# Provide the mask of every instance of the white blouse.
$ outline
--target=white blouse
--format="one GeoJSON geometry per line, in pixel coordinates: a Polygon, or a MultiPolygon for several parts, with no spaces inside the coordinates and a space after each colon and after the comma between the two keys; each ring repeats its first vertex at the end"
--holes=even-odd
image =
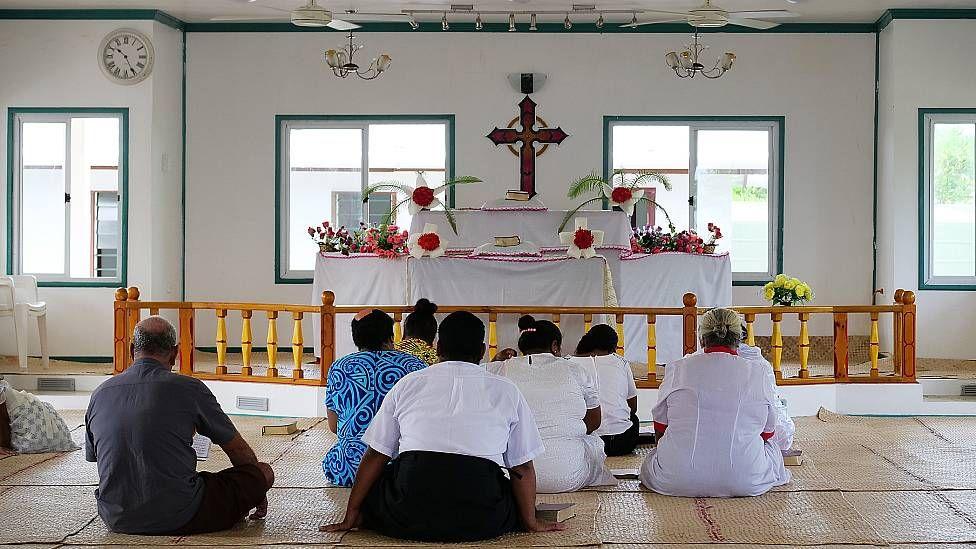
{"type": "Polygon", "coordinates": [[[570,357],[571,360],[592,371],[597,383],[601,404],[601,426],[593,433],[600,436],[622,434],[632,427],[630,407],[626,400],[637,396],[637,390],[632,371],[628,362],[618,355],[612,354],[603,356],[587,357],[570,357]]]}
{"type": "Polygon", "coordinates": [[[393,457],[408,451],[429,451],[474,456],[493,460],[501,466],[514,467],[532,460],[541,454],[545,449],[532,413],[525,399],[512,381],[487,372],[481,365],[449,360],[406,375],[390,390],[361,440],[382,454],[393,457]]]}

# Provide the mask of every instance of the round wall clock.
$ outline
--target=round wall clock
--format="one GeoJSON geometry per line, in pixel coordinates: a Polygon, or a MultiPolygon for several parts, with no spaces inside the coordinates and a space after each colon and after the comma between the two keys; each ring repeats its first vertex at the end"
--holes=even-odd
{"type": "Polygon", "coordinates": [[[149,76],[152,70],[154,61],[154,50],[149,38],[144,34],[136,30],[130,29],[119,29],[112,32],[104,38],[98,52],[99,64],[106,77],[117,84],[128,85],[137,84],[149,76]]]}

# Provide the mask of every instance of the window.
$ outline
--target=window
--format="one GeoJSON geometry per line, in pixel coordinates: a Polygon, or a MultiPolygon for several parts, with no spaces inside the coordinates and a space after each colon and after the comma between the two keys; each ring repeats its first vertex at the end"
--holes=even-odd
{"type": "MultiPolygon", "coordinates": [[[[327,220],[334,226],[358,227],[361,221],[379,225],[395,204],[408,198],[404,193],[375,192],[367,203],[362,201],[362,192],[367,186],[383,182],[397,182],[414,187],[419,172],[431,187],[436,187],[452,176],[453,115],[352,117],[342,116],[289,116],[277,116],[277,143],[279,159],[278,188],[278,250],[277,283],[306,283],[311,278],[318,249],[306,230],[327,220]]],[[[405,206],[398,209],[392,222],[408,229],[412,218],[405,206]]],[[[454,198],[440,196],[449,203],[454,198]]]]}
{"type": "Polygon", "coordinates": [[[976,179],[976,110],[934,109],[921,109],[919,113],[919,137],[921,146],[920,201],[920,289],[976,289],[976,200],[974,196],[974,183],[976,179]]]}
{"type": "Polygon", "coordinates": [[[8,114],[8,149],[11,153],[8,187],[8,273],[36,275],[41,285],[119,286],[125,284],[125,238],[127,109],[79,109],[11,108],[8,114]]]}
{"type": "MultiPolygon", "coordinates": [[[[781,270],[781,210],[783,117],[759,117],[739,118],[605,117],[605,128],[608,150],[608,170],[623,170],[627,179],[632,180],[637,172],[648,170],[667,175],[672,183],[671,192],[655,184],[646,189],[645,195],[654,198],[668,213],[677,230],[693,228],[707,240],[707,224],[714,223],[722,228],[724,237],[719,247],[730,252],[734,283],[745,285],[763,283],[781,270]]],[[[632,220],[636,226],[652,221],[654,225],[668,227],[663,213],[639,209],[632,220]]]]}

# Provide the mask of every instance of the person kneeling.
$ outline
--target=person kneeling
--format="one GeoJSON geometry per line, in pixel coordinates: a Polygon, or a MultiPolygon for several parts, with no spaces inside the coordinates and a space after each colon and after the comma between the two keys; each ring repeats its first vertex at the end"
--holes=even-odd
{"type": "Polygon", "coordinates": [[[653,413],[658,444],[645,458],[640,473],[640,481],[651,490],[667,495],[694,497],[732,497],[761,495],[773,487],[789,483],[792,474],[785,468],[781,450],[767,441],[773,436],[776,422],[775,396],[766,384],[763,371],[736,354],[742,335],[742,323],[737,313],[729,309],[713,309],[701,316],[700,337],[704,352],[687,356],[669,365],[653,413]]]}
{"type": "Polygon", "coordinates": [[[344,521],[323,528],[332,532],[364,527],[395,538],[437,542],[457,542],[483,540],[521,529],[530,532],[556,530],[562,526],[535,520],[536,479],[532,460],[545,450],[529,407],[516,386],[507,379],[489,373],[478,364],[484,356],[484,323],[469,312],[456,312],[447,316],[440,325],[437,349],[442,363],[405,375],[388,394],[362,439],[368,446],[353,483],[344,521]],[[502,471],[507,466],[511,480],[502,471]]]}
{"type": "Polygon", "coordinates": [[[267,463],[259,463],[253,451],[220,407],[212,392],[200,380],[170,372],[179,351],[175,327],[162,317],[152,316],[135,325],[131,348],[133,363],[123,372],[103,382],[92,395],[86,417],[86,460],[98,464],[99,485],[95,493],[100,517],[111,531],[129,534],[168,535],[191,535],[229,529],[255,508],[254,519],[263,518],[267,511],[267,493],[274,481],[273,471],[267,463]],[[234,467],[215,473],[196,473],[197,457],[191,445],[195,432],[205,436],[224,450],[234,467]]]}

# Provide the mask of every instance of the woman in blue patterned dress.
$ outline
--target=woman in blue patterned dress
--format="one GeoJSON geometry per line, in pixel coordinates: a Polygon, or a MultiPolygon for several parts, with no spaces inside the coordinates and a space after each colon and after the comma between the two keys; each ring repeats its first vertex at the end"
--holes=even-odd
{"type": "Polygon", "coordinates": [[[325,403],[328,413],[329,428],[339,437],[336,444],[329,450],[322,463],[323,471],[327,480],[336,486],[351,486],[363,455],[368,447],[360,440],[362,435],[368,427],[386,395],[398,380],[410,372],[424,368],[426,364],[415,356],[394,350],[393,333],[393,319],[384,312],[375,309],[358,313],[351,324],[353,341],[360,351],[341,358],[332,365],[328,373],[325,403]]]}

